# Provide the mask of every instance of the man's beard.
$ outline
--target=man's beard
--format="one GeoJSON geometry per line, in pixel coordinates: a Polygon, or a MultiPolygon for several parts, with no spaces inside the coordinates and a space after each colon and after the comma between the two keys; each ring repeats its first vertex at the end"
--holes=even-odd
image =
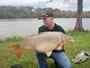
{"type": "Polygon", "coordinates": [[[49,27],[50,27],[51,23],[51,22],[47,25],[44,26],[49,27]]]}

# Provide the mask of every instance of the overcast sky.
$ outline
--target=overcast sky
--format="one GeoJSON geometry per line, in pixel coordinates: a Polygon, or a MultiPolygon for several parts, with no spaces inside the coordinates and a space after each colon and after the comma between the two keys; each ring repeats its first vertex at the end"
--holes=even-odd
{"type": "MultiPolygon", "coordinates": [[[[67,2],[63,2],[63,0],[56,1],[54,0],[54,1],[50,3],[47,3],[45,2],[49,0],[0,0],[0,5],[11,6],[31,6],[35,8],[49,8],[49,7],[53,8],[57,8],[63,10],[73,10],[71,11],[76,10],[77,10],[77,0],[70,0],[70,2],[66,3],[67,2]]],[[[83,10],[86,11],[90,11],[90,0],[83,0],[83,8],[84,6],[83,10]]]]}

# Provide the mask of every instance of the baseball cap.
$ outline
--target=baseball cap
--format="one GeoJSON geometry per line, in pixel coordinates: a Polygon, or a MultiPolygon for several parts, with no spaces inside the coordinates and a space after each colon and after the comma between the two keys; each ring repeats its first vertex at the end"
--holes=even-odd
{"type": "Polygon", "coordinates": [[[38,19],[41,20],[39,19],[43,19],[47,17],[53,17],[53,13],[51,12],[45,12],[47,13],[42,13],[38,19]]]}

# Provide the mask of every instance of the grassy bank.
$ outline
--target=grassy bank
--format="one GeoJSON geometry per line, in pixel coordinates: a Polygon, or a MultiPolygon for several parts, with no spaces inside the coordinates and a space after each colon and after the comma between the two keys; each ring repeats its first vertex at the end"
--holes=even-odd
{"type": "MultiPolygon", "coordinates": [[[[18,59],[17,60],[15,51],[9,50],[8,47],[14,44],[19,43],[23,41],[23,38],[19,37],[21,38],[17,38],[16,37],[12,38],[8,38],[5,40],[0,40],[0,68],[11,68],[9,67],[15,64],[20,64],[25,68],[38,68],[38,64],[36,59],[35,54],[33,51],[25,51],[20,59],[18,59]]],[[[80,64],[76,64],[71,61],[78,53],[84,50],[89,51],[90,53],[90,32],[70,32],[66,33],[69,34],[71,36],[75,39],[75,43],[69,44],[66,46],[65,45],[65,50],[68,56],[69,57],[72,64],[73,68],[90,68],[90,59],[85,62],[80,64]]],[[[48,67],[49,68],[58,68],[53,64],[53,60],[51,59],[47,59],[48,67]]]]}

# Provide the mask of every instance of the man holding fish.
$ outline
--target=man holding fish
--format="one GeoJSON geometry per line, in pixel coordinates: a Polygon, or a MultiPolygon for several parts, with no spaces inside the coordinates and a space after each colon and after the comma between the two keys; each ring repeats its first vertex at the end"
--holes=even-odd
{"type": "Polygon", "coordinates": [[[60,26],[54,23],[53,14],[49,12],[45,13],[43,13],[39,18],[39,19],[43,19],[44,25],[39,28],[39,33],[37,34],[35,34],[25,37],[23,42],[19,44],[15,44],[15,45],[9,47],[9,49],[17,51],[16,52],[17,59],[18,58],[20,58],[24,51],[27,50],[31,50],[35,51],[37,59],[38,59],[39,67],[40,68],[48,68],[46,61],[47,58],[50,57],[48,58],[53,58],[55,62],[55,64],[57,64],[59,68],[72,68],[72,66],[68,58],[65,53],[64,48],[64,46],[65,44],[74,42],[74,41],[70,36],[66,35],[64,29],[60,26]]]}
{"type": "MultiPolygon", "coordinates": [[[[41,19],[42,19],[44,24],[44,25],[40,27],[38,32],[40,33],[43,32],[49,32],[47,31],[52,32],[61,32],[65,33],[64,29],[60,26],[55,23],[54,24],[54,20],[53,13],[49,12],[45,12],[47,13],[42,13],[40,17],[38,18],[41,19]]],[[[70,63],[69,59],[66,55],[64,49],[64,45],[63,47],[64,44],[58,44],[61,45],[63,46],[60,46],[61,47],[57,46],[57,48],[56,49],[52,51],[51,55],[49,57],[54,59],[55,64],[57,64],[59,68],[72,68],[72,64],[70,63]]],[[[48,68],[46,61],[46,60],[48,57],[45,53],[41,53],[36,51],[36,56],[38,60],[39,66],[39,68],[48,68]]]]}

